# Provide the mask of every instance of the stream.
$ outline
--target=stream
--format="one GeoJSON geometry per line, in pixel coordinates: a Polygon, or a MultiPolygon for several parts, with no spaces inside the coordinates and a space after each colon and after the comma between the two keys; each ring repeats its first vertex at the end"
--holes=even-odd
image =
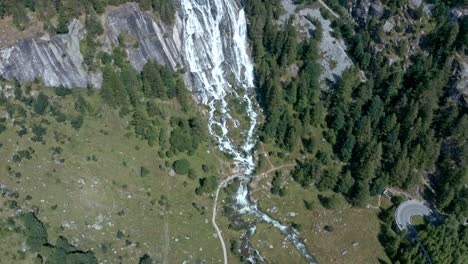
{"type": "MultiPolygon", "coordinates": [[[[244,11],[237,0],[181,0],[181,8],[183,24],[183,55],[192,86],[202,103],[209,107],[209,131],[216,139],[220,150],[231,155],[235,161],[237,174],[239,174],[240,186],[235,196],[236,206],[239,213],[255,216],[262,221],[269,223],[280,231],[296,248],[309,263],[317,263],[316,259],[311,255],[306,246],[294,229],[279,222],[260,210],[256,204],[249,199],[249,184],[255,171],[254,150],[257,139],[255,132],[258,117],[254,100],[254,67],[248,54],[247,23],[244,11]],[[228,99],[231,96],[239,98],[244,106],[249,124],[247,129],[242,129],[242,143],[232,137],[229,130],[240,129],[241,123],[230,113],[228,99]]],[[[254,233],[256,229],[255,225],[250,231],[254,233]]],[[[260,255],[259,259],[264,260],[260,255]]]]}

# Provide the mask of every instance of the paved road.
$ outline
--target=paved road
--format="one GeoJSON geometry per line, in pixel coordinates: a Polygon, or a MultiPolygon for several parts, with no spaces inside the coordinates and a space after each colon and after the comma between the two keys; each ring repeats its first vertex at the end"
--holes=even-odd
{"type": "Polygon", "coordinates": [[[418,240],[416,236],[417,235],[417,231],[411,223],[411,218],[414,216],[422,216],[426,218],[430,222],[436,223],[440,220],[436,212],[432,211],[424,202],[416,200],[409,200],[399,205],[396,210],[395,215],[395,220],[399,230],[403,231],[408,229],[407,237],[414,240],[418,242],[420,252],[425,256],[425,264],[432,264],[431,258],[420,242],[418,240]]]}
{"type": "Polygon", "coordinates": [[[429,217],[433,214],[432,210],[428,207],[422,202],[417,200],[409,200],[399,205],[396,210],[395,215],[395,220],[399,230],[402,231],[407,229],[411,229],[408,231],[415,231],[411,222],[411,218],[414,216],[422,216],[429,217]]]}

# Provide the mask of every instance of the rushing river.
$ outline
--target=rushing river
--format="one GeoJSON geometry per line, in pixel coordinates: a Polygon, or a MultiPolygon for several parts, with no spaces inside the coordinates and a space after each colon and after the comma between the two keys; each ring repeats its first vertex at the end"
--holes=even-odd
{"type": "Polygon", "coordinates": [[[255,167],[253,151],[256,143],[255,131],[257,124],[257,115],[252,97],[254,86],[254,72],[253,65],[248,54],[247,28],[246,17],[244,11],[237,0],[181,0],[183,25],[183,55],[193,86],[196,91],[201,102],[209,106],[209,131],[216,139],[221,150],[232,155],[236,163],[236,169],[239,174],[240,186],[237,192],[235,199],[239,213],[253,215],[277,228],[296,248],[306,259],[310,263],[316,263],[316,261],[298,235],[291,227],[284,225],[258,209],[257,205],[249,200],[249,186],[255,167]],[[241,143],[237,144],[231,136],[230,129],[240,129],[241,123],[230,114],[228,99],[231,95],[241,98],[249,124],[247,129],[243,129],[242,134],[243,138],[241,143]]]}

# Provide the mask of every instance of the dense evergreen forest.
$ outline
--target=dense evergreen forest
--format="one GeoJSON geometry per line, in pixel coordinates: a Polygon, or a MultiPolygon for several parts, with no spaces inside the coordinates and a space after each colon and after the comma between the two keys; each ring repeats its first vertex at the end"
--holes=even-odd
{"type": "Polygon", "coordinates": [[[295,28],[288,22],[283,27],[274,22],[281,13],[282,7],[280,1],[248,1],[246,8],[251,23],[249,29],[256,66],[256,78],[260,102],[265,110],[266,120],[261,130],[261,138],[267,142],[273,142],[287,151],[300,151],[308,154],[309,159],[300,163],[293,175],[296,180],[305,186],[315,184],[322,189],[331,189],[343,194],[355,205],[365,205],[369,196],[381,193],[387,185],[408,188],[420,182],[421,178],[428,175],[433,178],[437,189],[435,200],[441,210],[458,214],[466,214],[466,190],[462,184],[466,169],[466,140],[467,122],[466,107],[449,97],[454,52],[464,49],[463,42],[467,36],[460,21],[452,21],[449,16],[449,7],[443,2],[436,2],[434,16],[431,20],[435,27],[423,45],[425,53],[421,50],[413,55],[407,69],[402,61],[391,65],[383,54],[367,48],[371,46],[374,20],[361,27],[344,18],[334,21],[335,31],[346,40],[356,66],[346,71],[338,82],[328,91],[321,89],[319,81],[320,69],[318,43],[321,37],[320,26],[314,33],[313,38],[299,41],[295,28]],[[313,135],[314,131],[319,131],[333,147],[333,153],[318,148],[313,135]],[[291,76],[290,71],[292,65],[300,66],[297,76],[291,76]],[[340,165],[340,172],[333,168],[335,163],[340,165]],[[360,70],[364,70],[366,81],[362,79],[360,70]]]}
{"type": "MultiPolygon", "coordinates": [[[[339,1],[325,1],[343,16],[332,23],[335,35],[344,39],[355,66],[345,71],[338,82],[329,89],[322,89],[319,81],[320,69],[318,44],[322,36],[320,24],[315,20],[316,29],[310,39],[300,38],[290,21],[282,26],[275,22],[282,13],[281,0],[263,1],[247,1],[246,8],[250,23],[248,32],[253,50],[259,101],[265,112],[266,118],[260,134],[263,141],[273,143],[288,152],[300,152],[304,158],[299,161],[291,176],[305,188],[313,184],[320,190],[332,190],[343,195],[355,206],[366,206],[370,196],[382,193],[387,186],[396,186],[407,189],[421,183],[423,178],[429,178],[435,193],[427,192],[427,199],[432,200],[440,211],[451,216],[443,226],[426,225],[419,234],[419,239],[436,263],[463,263],[467,245],[466,227],[460,225],[468,214],[467,163],[466,143],[468,127],[466,103],[453,98],[453,71],[457,64],[456,53],[465,54],[468,37],[466,18],[457,20],[452,18],[449,9],[457,3],[435,0],[432,15],[428,22],[434,27],[421,42],[421,48],[405,60],[391,64],[383,51],[372,48],[373,44],[381,41],[383,23],[372,17],[367,23],[354,23],[339,1]],[[322,137],[332,146],[331,151],[319,143],[322,137]],[[300,68],[295,76],[290,70],[295,67],[300,68]],[[443,247],[448,243],[452,246],[448,249],[443,247]]],[[[419,263],[424,260],[416,244],[405,240],[405,234],[397,235],[391,228],[393,220],[387,217],[383,228],[381,241],[387,249],[388,256],[394,261],[404,263],[419,263]]],[[[386,1],[386,12],[388,16],[402,11],[403,5],[400,1],[386,1]]],[[[396,46],[385,49],[394,49],[403,56],[407,49],[396,46]]]]}
{"type": "Polygon", "coordinates": [[[421,245],[430,257],[432,263],[466,263],[468,260],[466,253],[468,249],[468,229],[457,220],[454,216],[450,216],[445,219],[444,223],[438,226],[430,224],[420,225],[416,226],[418,233],[412,242],[405,238],[407,232],[398,234],[392,227],[394,223],[394,218],[396,206],[393,206],[388,209],[382,211],[379,216],[382,221],[382,226],[379,238],[389,258],[396,263],[405,263],[412,264],[425,263],[426,261],[424,254],[421,254],[421,245]]]}
{"type": "Polygon", "coordinates": [[[193,153],[201,143],[208,141],[207,123],[200,115],[196,115],[195,105],[189,91],[185,86],[182,75],[152,61],[148,62],[143,68],[141,73],[137,72],[129,63],[124,52],[114,52],[111,57],[100,61],[103,72],[103,84],[100,92],[102,97],[107,104],[119,110],[122,116],[131,115],[132,119],[131,124],[136,135],[142,139],[147,140],[149,145],[157,145],[167,152],[161,156],[172,155],[179,152],[188,152],[193,153]],[[190,116],[187,118],[176,117],[164,111],[160,104],[174,104],[190,116]],[[172,128],[171,133],[166,129],[166,125],[172,128]]]}

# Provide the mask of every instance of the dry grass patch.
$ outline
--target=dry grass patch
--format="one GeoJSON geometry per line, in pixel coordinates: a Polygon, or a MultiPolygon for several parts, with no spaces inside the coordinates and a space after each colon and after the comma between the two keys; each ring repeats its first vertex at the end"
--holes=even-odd
{"type": "MultiPolygon", "coordinates": [[[[320,263],[378,263],[379,259],[386,259],[385,252],[378,239],[378,234],[380,230],[380,223],[377,215],[380,210],[369,208],[353,208],[341,198],[338,206],[334,209],[325,209],[317,198],[318,194],[328,195],[332,193],[320,193],[314,188],[305,189],[291,179],[287,179],[285,183],[288,193],[283,197],[276,196],[271,194],[268,187],[268,179],[263,179],[253,194],[263,211],[285,224],[297,224],[300,234],[305,241],[311,254],[315,256],[320,263]],[[311,210],[306,209],[304,200],[312,204],[311,210]]],[[[271,249],[264,247],[265,252],[275,251],[275,248],[271,249]]],[[[295,253],[284,252],[285,255],[295,253]]]]}

